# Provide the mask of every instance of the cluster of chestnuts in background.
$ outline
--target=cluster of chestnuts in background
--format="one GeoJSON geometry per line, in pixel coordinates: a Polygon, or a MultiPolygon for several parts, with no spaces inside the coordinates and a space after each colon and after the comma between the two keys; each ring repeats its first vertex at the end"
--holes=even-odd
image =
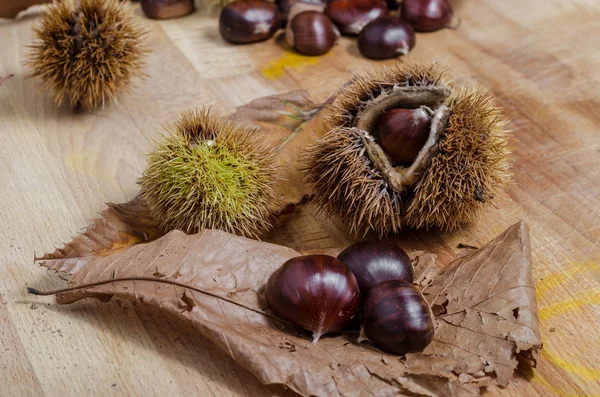
{"type": "Polygon", "coordinates": [[[360,317],[361,340],[367,339],[385,351],[396,354],[421,351],[432,341],[434,332],[433,314],[419,290],[412,284],[414,273],[411,261],[407,254],[393,243],[384,241],[364,241],[353,244],[340,253],[337,258],[326,255],[311,255],[296,257],[287,261],[269,277],[265,289],[265,297],[271,309],[277,316],[312,332],[315,344],[324,333],[350,330],[360,317]]]}
{"type": "Polygon", "coordinates": [[[312,56],[325,54],[335,45],[340,35],[358,36],[358,49],[363,56],[373,59],[386,59],[405,55],[415,46],[415,32],[429,32],[441,29],[449,26],[453,16],[451,7],[447,0],[393,0],[341,0],[277,0],[273,3],[266,0],[237,0],[222,9],[219,22],[219,30],[224,39],[232,43],[251,43],[266,40],[272,37],[279,28],[285,28],[285,37],[288,44],[299,53],[312,56]]]}

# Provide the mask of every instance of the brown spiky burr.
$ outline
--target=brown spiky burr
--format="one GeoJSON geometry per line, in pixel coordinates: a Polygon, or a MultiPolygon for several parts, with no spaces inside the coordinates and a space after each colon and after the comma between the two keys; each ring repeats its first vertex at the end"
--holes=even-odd
{"type": "Polygon", "coordinates": [[[242,236],[256,238],[271,226],[272,215],[279,202],[275,195],[275,185],[278,180],[278,170],[275,164],[273,150],[260,139],[255,137],[255,129],[220,117],[208,108],[183,112],[178,121],[167,129],[157,142],[154,150],[148,154],[146,168],[140,180],[142,198],[154,219],[164,231],[178,229],[188,233],[194,233],[204,228],[221,230],[242,236]]]}
{"type": "MultiPolygon", "coordinates": [[[[381,236],[400,231],[404,227],[423,228],[438,227],[444,230],[451,230],[475,219],[488,202],[503,189],[510,178],[507,133],[504,128],[505,121],[491,96],[479,89],[465,89],[454,92],[446,78],[447,71],[435,64],[401,64],[391,69],[380,69],[355,78],[343,87],[325,113],[328,133],[304,152],[305,180],[313,187],[316,202],[328,213],[345,219],[354,234],[361,236],[371,231],[381,236]],[[381,147],[378,132],[383,114],[393,109],[426,109],[431,116],[415,160],[410,164],[398,163],[381,147]]],[[[414,131],[397,131],[410,137],[414,131]]]]}
{"type": "Polygon", "coordinates": [[[59,105],[68,100],[75,110],[97,108],[112,100],[120,93],[129,90],[135,77],[142,77],[143,58],[147,50],[143,42],[144,31],[133,16],[129,5],[115,0],[65,0],[51,4],[42,16],[39,23],[34,29],[36,40],[31,47],[28,63],[31,70],[30,75],[38,79],[43,90],[49,93],[55,103],[59,105]]]}

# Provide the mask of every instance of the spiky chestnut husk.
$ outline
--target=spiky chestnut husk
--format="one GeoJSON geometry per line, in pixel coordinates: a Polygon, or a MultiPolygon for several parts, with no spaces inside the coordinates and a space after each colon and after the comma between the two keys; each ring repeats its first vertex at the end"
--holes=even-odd
{"type": "Polygon", "coordinates": [[[476,217],[487,202],[503,188],[510,176],[506,133],[503,127],[505,122],[490,96],[476,89],[463,90],[453,95],[446,77],[447,72],[435,64],[402,64],[390,69],[381,69],[355,78],[342,88],[325,115],[328,132],[304,153],[306,183],[312,185],[317,203],[328,213],[345,219],[354,234],[360,236],[372,231],[381,236],[400,231],[402,227],[454,229],[476,217]],[[395,108],[415,108],[425,105],[434,111],[429,137],[414,163],[407,168],[393,164],[377,142],[377,121],[384,111],[395,108]]]}
{"type": "Polygon", "coordinates": [[[187,233],[194,233],[203,228],[216,229],[247,237],[256,238],[271,225],[272,210],[278,203],[274,190],[277,179],[277,169],[274,165],[273,151],[254,136],[255,129],[219,117],[207,108],[184,112],[173,126],[168,127],[157,143],[155,148],[147,157],[147,166],[140,180],[142,199],[163,231],[179,229],[187,233]]]}
{"type": "Polygon", "coordinates": [[[41,89],[49,92],[54,102],[60,105],[68,99],[75,110],[96,108],[115,98],[119,92],[128,91],[134,77],[143,77],[143,58],[147,50],[142,40],[145,33],[133,16],[129,5],[115,0],[65,0],[52,4],[42,16],[40,22],[34,29],[37,40],[32,45],[28,63],[31,69],[30,76],[39,78],[41,89]]]}

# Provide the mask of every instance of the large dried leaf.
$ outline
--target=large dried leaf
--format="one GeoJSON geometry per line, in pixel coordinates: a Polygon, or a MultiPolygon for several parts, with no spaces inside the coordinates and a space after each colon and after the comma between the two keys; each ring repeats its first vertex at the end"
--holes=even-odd
{"type": "MultiPolygon", "coordinates": [[[[319,130],[309,123],[318,123],[315,117],[321,108],[305,91],[296,91],[257,99],[239,108],[228,118],[258,127],[256,133],[264,137],[267,144],[274,146],[277,153],[277,161],[282,173],[280,182],[277,186],[277,194],[283,204],[277,210],[281,213],[288,212],[310,195],[310,190],[302,181],[298,169],[300,165],[297,158],[301,148],[316,139],[319,130]]],[[[90,257],[94,255],[105,256],[127,248],[139,243],[151,241],[163,235],[155,224],[148,210],[137,196],[128,203],[118,204],[108,204],[108,208],[103,211],[100,218],[92,220],[92,224],[62,248],[35,260],[48,261],[45,265],[50,268],[61,271],[64,264],[78,263],[82,265],[88,262],[90,257]]]]}
{"type": "Polygon", "coordinates": [[[281,170],[281,181],[277,186],[278,195],[282,200],[283,204],[288,210],[311,194],[311,188],[302,181],[302,175],[299,171],[302,165],[299,161],[298,156],[304,147],[320,138],[324,133],[321,117],[315,117],[321,111],[321,107],[314,101],[306,91],[295,91],[287,93],[260,98],[242,106],[228,118],[259,127],[257,133],[264,137],[268,145],[274,146],[277,153],[276,160],[281,170]]]}
{"type": "Polygon", "coordinates": [[[434,340],[424,352],[400,357],[384,353],[368,345],[357,344],[355,334],[325,337],[312,347],[309,339],[278,322],[251,311],[199,293],[198,288],[235,300],[255,309],[265,308],[262,292],[267,277],[286,260],[299,254],[292,249],[238,237],[218,231],[206,230],[196,235],[188,235],[175,231],[152,243],[137,245],[123,252],[106,257],[98,257],[82,266],[65,263],[61,269],[72,275],[69,284],[73,286],[125,277],[158,277],[184,284],[190,288],[152,281],[120,281],[61,294],[57,298],[58,303],[69,303],[85,297],[95,297],[105,301],[114,295],[150,303],[192,321],[203,335],[252,372],[265,384],[282,384],[303,395],[328,396],[390,396],[394,395],[455,396],[479,395],[482,386],[507,384],[517,364],[517,354],[527,357],[533,366],[540,344],[534,282],[531,275],[531,257],[527,226],[522,222],[511,227],[488,245],[457,260],[441,272],[432,254],[419,253],[414,257],[417,285],[422,285],[426,296],[440,314],[434,340]]]}
{"type": "Polygon", "coordinates": [[[122,251],[136,244],[151,241],[163,235],[156,226],[147,209],[141,202],[139,196],[135,198],[127,203],[119,204],[108,203],[108,207],[100,213],[100,218],[93,219],[91,225],[62,248],[58,248],[52,253],[48,253],[35,259],[43,262],[44,266],[52,270],[66,272],[71,269],[78,268],[99,257],[105,257],[122,251]]]}

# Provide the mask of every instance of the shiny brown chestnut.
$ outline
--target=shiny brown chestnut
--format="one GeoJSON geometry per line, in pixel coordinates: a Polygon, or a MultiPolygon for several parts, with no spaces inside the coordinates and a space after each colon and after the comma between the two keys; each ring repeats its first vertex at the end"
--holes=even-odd
{"type": "Polygon", "coordinates": [[[425,144],[429,136],[432,111],[424,106],[416,109],[392,109],[383,113],[378,122],[378,134],[380,146],[393,162],[405,165],[410,165],[415,161],[420,151],[425,144]]]}
{"type": "Polygon", "coordinates": [[[358,35],[363,28],[370,22],[387,14],[387,4],[382,0],[331,0],[327,5],[325,12],[331,19],[343,35],[358,35]]]}
{"type": "Polygon", "coordinates": [[[404,281],[394,280],[384,282],[372,288],[365,300],[362,312],[362,329],[361,334],[367,338],[376,345],[386,351],[397,354],[402,354],[421,351],[431,343],[434,335],[434,325],[432,313],[427,303],[417,288],[413,285],[404,281]]]}
{"type": "Polygon", "coordinates": [[[447,0],[404,0],[401,5],[401,17],[413,26],[414,30],[421,32],[429,32],[439,30],[449,26],[451,22],[453,13],[450,5],[447,0]]]}
{"type": "Polygon", "coordinates": [[[360,53],[367,58],[376,59],[384,59],[397,57],[401,55],[405,55],[415,46],[415,36],[413,28],[406,22],[394,16],[387,16],[372,21],[363,28],[358,37],[358,45],[360,53]]]}
{"type": "Polygon", "coordinates": [[[313,332],[313,345],[324,333],[339,331],[348,326],[358,311],[361,299],[360,291],[355,276],[343,263],[333,257],[325,255],[307,255],[293,258],[287,261],[269,277],[265,287],[265,298],[276,316],[309,330],[313,332]]]}
{"type": "Polygon", "coordinates": [[[275,4],[276,4],[280,12],[280,18],[282,26],[285,27],[288,21],[288,17],[292,8],[297,5],[309,5],[304,10],[324,11],[325,6],[324,2],[320,0],[275,0],[275,4]]]}
{"type": "Polygon", "coordinates": [[[334,46],[339,37],[339,32],[329,17],[322,13],[315,11],[304,11],[293,16],[286,29],[286,40],[289,45],[301,54],[313,56],[326,54],[334,46]]]}
{"type": "Polygon", "coordinates": [[[141,7],[143,12],[148,18],[157,19],[168,19],[181,17],[190,14],[194,9],[194,0],[141,0],[141,7]]]}
{"type": "Polygon", "coordinates": [[[337,258],[348,267],[356,277],[362,296],[366,297],[371,289],[382,282],[390,280],[400,280],[412,283],[414,278],[414,272],[411,260],[404,250],[391,242],[379,240],[363,241],[352,244],[341,252],[337,258]]]}
{"type": "Polygon", "coordinates": [[[280,19],[279,12],[276,5],[270,2],[263,0],[238,0],[222,8],[219,23],[219,30],[222,37],[226,40],[233,43],[250,43],[262,41],[268,39],[273,36],[280,26],[280,19]]]}

